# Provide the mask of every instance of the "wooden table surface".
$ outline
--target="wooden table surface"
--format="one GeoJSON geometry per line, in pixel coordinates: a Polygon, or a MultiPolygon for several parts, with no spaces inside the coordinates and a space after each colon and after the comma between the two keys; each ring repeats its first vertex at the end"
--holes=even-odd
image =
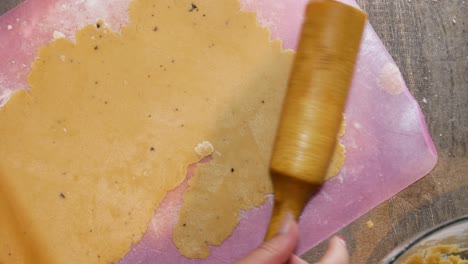
{"type": "MultiPolygon", "coordinates": [[[[430,174],[363,216],[339,232],[347,240],[352,256],[352,263],[361,264],[367,263],[374,264],[400,243],[421,231],[445,221],[468,213],[468,43],[467,4],[461,0],[358,0],[359,5],[369,14],[369,20],[399,67],[410,90],[420,104],[430,131],[439,154],[439,163],[430,174]],[[370,220],[375,224],[370,230],[365,223],[370,220]]],[[[326,245],[323,243],[305,254],[303,258],[312,263],[323,253],[326,245]]],[[[0,14],[4,13],[23,0],[0,0],[0,14]]]]}

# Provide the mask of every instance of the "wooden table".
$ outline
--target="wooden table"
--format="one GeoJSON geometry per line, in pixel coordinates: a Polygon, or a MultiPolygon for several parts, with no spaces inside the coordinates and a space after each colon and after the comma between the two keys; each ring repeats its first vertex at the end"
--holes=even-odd
{"type": "MultiPolygon", "coordinates": [[[[365,263],[374,264],[400,243],[421,231],[445,221],[468,213],[468,37],[467,4],[461,0],[357,0],[361,7],[366,11],[373,26],[399,67],[410,90],[420,104],[439,154],[439,162],[433,172],[386,202],[382,204],[339,232],[347,240],[352,256],[352,263],[360,264],[365,263]],[[370,220],[375,224],[370,230],[365,223],[370,220]]],[[[326,245],[323,243],[306,253],[303,257],[313,264],[324,252],[326,245]]],[[[0,5],[0,14],[4,13],[23,0],[1,0],[0,5]]]]}

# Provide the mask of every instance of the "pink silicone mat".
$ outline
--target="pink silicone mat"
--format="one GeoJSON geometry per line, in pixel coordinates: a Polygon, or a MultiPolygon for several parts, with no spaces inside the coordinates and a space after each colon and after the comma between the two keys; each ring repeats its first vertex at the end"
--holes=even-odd
{"type": "MultiPolygon", "coordinates": [[[[346,147],[347,155],[345,164],[339,175],[326,183],[320,193],[309,202],[300,220],[300,230],[301,238],[297,253],[303,253],[368,211],[430,172],[437,162],[437,154],[424,122],[423,116],[417,103],[409,92],[397,67],[369,23],[365,31],[348,104],[345,112],[347,129],[342,141],[346,147]]],[[[127,8],[130,0],[28,0],[0,18],[0,106],[8,101],[9,94],[13,91],[27,87],[26,78],[38,48],[52,40],[54,35],[61,34],[73,39],[74,31],[87,24],[103,19],[112,29],[117,30],[127,22],[127,8]]],[[[133,246],[120,263],[229,263],[242,256],[262,242],[272,208],[272,198],[259,208],[242,213],[240,223],[232,235],[220,247],[213,247],[210,257],[204,260],[191,260],[180,255],[172,242],[172,228],[177,220],[177,212],[181,205],[181,195],[187,186],[185,182],[168,194],[162,204],[158,207],[145,235],[139,243],[133,246]]],[[[273,39],[282,39],[284,48],[294,50],[306,0],[241,0],[242,9],[257,12],[258,23],[270,29],[273,39]]],[[[342,1],[357,6],[353,0],[342,1]]],[[[190,169],[186,176],[191,177],[190,169]]]]}

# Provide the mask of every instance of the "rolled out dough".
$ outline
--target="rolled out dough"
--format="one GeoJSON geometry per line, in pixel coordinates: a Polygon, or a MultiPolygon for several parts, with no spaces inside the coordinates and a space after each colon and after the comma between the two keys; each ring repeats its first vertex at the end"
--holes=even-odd
{"type": "Polygon", "coordinates": [[[28,80],[32,91],[17,92],[0,112],[0,167],[1,197],[0,214],[7,216],[0,221],[0,260],[10,263],[22,263],[32,258],[37,263],[108,263],[119,259],[141,238],[154,211],[167,192],[182,182],[189,164],[196,162],[201,158],[194,150],[201,141],[208,140],[215,149],[212,161],[199,166],[184,197],[184,203],[174,234],[174,242],[182,254],[188,257],[204,258],[210,254],[207,244],[217,245],[227,238],[237,224],[240,210],[247,210],[263,203],[271,189],[268,173],[268,164],[281,105],[294,53],[282,50],[279,41],[270,42],[268,30],[257,26],[254,14],[240,12],[237,0],[209,1],[135,0],[130,7],[131,22],[118,33],[110,31],[101,20],[76,32],[76,44],[62,37],[41,48],[28,80]]]}

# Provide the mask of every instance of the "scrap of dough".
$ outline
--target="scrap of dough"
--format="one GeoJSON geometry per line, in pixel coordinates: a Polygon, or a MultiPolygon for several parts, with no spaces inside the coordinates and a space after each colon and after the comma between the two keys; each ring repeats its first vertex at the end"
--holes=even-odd
{"type": "Polygon", "coordinates": [[[257,26],[253,13],[239,12],[239,4],[236,0],[210,1],[135,0],[130,7],[131,23],[123,28],[121,34],[111,31],[100,22],[77,31],[76,44],[64,38],[57,39],[40,50],[29,77],[30,92],[23,91],[13,94],[8,104],[0,110],[0,199],[9,202],[0,204],[0,215],[6,215],[5,219],[0,219],[0,236],[3,244],[0,248],[0,260],[10,263],[22,263],[28,256],[22,249],[29,250],[37,263],[108,263],[120,259],[143,234],[153,213],[167,192],[183,181],[187,166],[200,158],[192,149],[203,139],[209,140],[223,156],[214,156],[211,162],[199,166],[184,197],[184,204],[174,234],[174,242],[182,254],[189,257],[206,257],[210,253],[207,244],[220,244],[237,225],[239,212],[262,204],[271,190],[268,167],[278,117],[294,53],[282,51],[279,41],[269,42],[269,31],[257,26]]]}
{"type": "Polygon", "coordinates": [[[214,152],[214,146],[208,141],[203,141],[197,145],[194,150],[197,154],[203,157],[210,155],[214,152]]]}

